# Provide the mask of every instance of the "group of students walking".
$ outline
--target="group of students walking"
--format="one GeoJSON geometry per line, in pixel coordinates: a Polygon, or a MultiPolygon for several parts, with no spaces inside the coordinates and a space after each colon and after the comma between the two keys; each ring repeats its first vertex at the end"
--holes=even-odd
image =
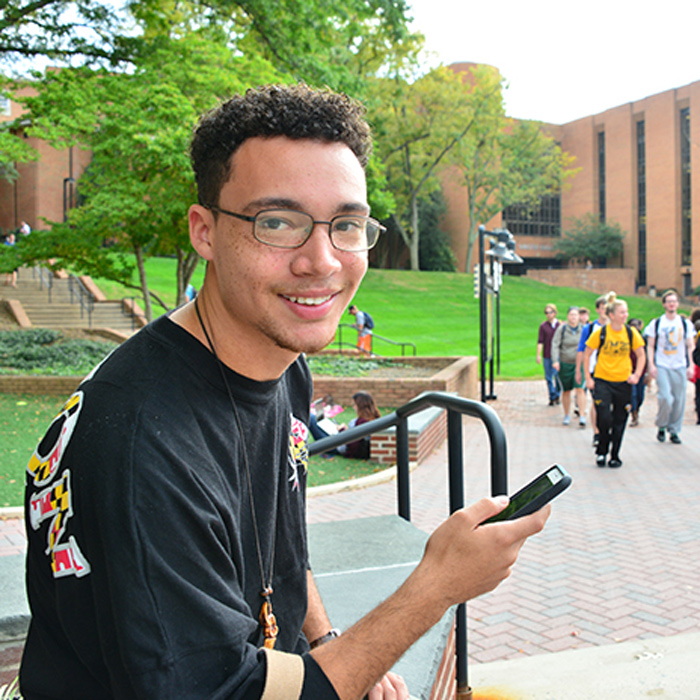
{"type": "Polygon", "coordinates": [[[659,442],[682,443],[680,436],[685,409],[686,381],[695,381],[696,412],[700,424],[700,309],[695,310],[690,320],[678,314],[679,297],[673,289],[662,295],[664,313],[644,326],[640,319],[630,319],[627,303],[612,292],[596,300],[597,318],[588,323],[588,309],[570,306],[565,324],[556,319],[557,309],[553,303],[545,307],[546,320],[539,328],[537,361],[544,364],[550,406],[561,403],[564,410],[564,426],[571,423],[572,393],[576,396],[575,410],[580,427],[586,426],[585,410],[586,390],[590,391],[592,399],[589,416],[594,429],[593,443],[598,467],[621,467],[620,450],[628,416],[632,416],[632,425],[637,425],[646,383],[652,379],[657,383],[658,412],[656,418],[656,437],[659,442]]]}

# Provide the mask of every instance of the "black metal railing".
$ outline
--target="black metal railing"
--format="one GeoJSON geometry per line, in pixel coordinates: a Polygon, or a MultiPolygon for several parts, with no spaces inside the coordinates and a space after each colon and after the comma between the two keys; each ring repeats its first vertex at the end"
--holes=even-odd
{"type": "MultiPolygon", "coordinates": [[[[468,415],[479,419],[484,423],[489,437],[491,452],[490,476],[492,496],[507,494],[507,448],[505,432],[497,413],[488,404],[441,392],[425,392],[390,414],[312,443],[309,449],[311,455],[326,452],[343,444],[363,438],[391,427],[396,427],[397,493],[398,514],[410,522],[410,482],[408,417],[434,406],[447,409],[448,443],[449,513],[465,507],[464,481],[462,415],[468,415]]],[[[471,697],[468,680],[467,629],[466,604],[457,606],[455,622],[457,697],[471,697]]]]}
{"type": "Polygon", "coordinates": [[[40,291],[46,287],[48,292],[48,303],[52,303],[52,292],[54,275],[52,271],[42,266],[38,266],[33,269],[33,274],[38,274],[40,291]]]}
{"type": "MultiPolygon", "coordinates": [[[[375,346],[376,341],[392,346],[396,346],[400,347],[402,357],[406,355],[406,351],[410,349],[413,356],[417,355],[416,345],[408,341],[395,341],[385,337],[372,333],[372,349],[368,351],[357,347],[354,337],[351,335],[351,340],[343,340],[343,328],[350,329],[351,334],[357,333],[356,327],[351,324],[342,324],[341,322],[338,326],[335,342],[331,346],[339,349],[342,355],[343,349],[352,349],[367,355],[379,355],[375,346]]],[[[396,354],[392,352],[392,357],[396,354]]]]}
{"type": "Polygon", "coordinates": [[[135,311],[136,307],[136,298],[132,296],[122,298],[121,303],[121,307],[122,313],[130,319],[131,323],[131,330],[135,331],[137,327],[137,315],[135,311]]]}
{"type": "Polygon", "coordinates": [[[80,307],[80,315],[81,321],[84,317],[87,312],[88,320],[88,327],[92,329],[92,314],[95,303],[94,297],[88,290],[80,279],[74,275],[69,275],[69,282],[70,304],[79,303],[80,307]]]}

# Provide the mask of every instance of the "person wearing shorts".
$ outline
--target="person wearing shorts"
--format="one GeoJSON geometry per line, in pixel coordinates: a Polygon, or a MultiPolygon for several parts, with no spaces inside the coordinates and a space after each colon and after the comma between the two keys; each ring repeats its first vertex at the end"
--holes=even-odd
{"type": "Polygon", "coordinates": [[[585,395],[582,382],[576,380],[577,353],[582,330],[579,320],[579,307],[571,306],[567,313],[567,322],[559,325],[556,329],[552,341],[551,352],[553,367],[558,375],[562,393],[561,398],[564,415],[563,424],[568,426],[571,422],[571,403],[572,391],[576,391],[576,401],[579,411],[579,424],[582,428],[586,425],[585,412],[585,395]]]}

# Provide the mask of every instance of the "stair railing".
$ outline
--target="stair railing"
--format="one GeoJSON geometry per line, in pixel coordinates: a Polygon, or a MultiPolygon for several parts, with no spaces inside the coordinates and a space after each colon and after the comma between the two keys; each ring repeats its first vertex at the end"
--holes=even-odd
{"type": "MultiPolygon", "coordinates": [[[[468,415],[480,419],[485,425],[489,438],[491,450],[490,479],[492,496],[507,494],[507,448],[505,432],[497,413],[488,404],[440,392],[425,392],[390,414],[312,443],[309,448],[310,455],[327,452],[337,447],[392,427],[396,428],[397,494],[398,515],[410,522],[410,485],[408,417],[433,406],[447,409],[448,443],[449,512],[453,513],[465,506],[464,481],[462,415],[468,415]]],[[[455,621],[455,630],[457,698],[472,698],[468,680],[467,625],[466,604],[461,604],[456,608],[455,621]]]]}
{"type": "Polygon", "coordinates": [[[69,280],[70,304],[80,303],[80,316],[82,321],[86,312],[88,316],[88,327],[92,329],[92,314],[95,302],[93,297],[79,278],[74,275],[70,275],[69,280]]]}
{"type": "Polygon", "coordinates": [[[378,355],[374,345],[374,341],[380,341],[383,343],[400,347],[402,358],[406,355],[407,350],[411,350],[412,356],[416,356],[417,352],[416,345],[409,341],[395,341],[385,337],[372,333],[372,348],[369,352],[361,348],[357,347],[354,341],[343,341],[343,328],[352,329],[352,332],[356,333],[356,327],[351,324],[344,324],[342,323],[338,325],[336,340],[331,347],[337,347],[342,354],[343,348],[350,348],[368,355],[378,355]]]}

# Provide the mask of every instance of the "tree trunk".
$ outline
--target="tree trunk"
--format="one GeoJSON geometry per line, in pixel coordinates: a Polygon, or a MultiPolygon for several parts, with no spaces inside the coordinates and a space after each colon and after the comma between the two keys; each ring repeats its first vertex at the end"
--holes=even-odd
{"type": "Polygon", "coordinates": [[[416,271],[420,270],[419,255],[419,240],[420,234],[419,225],[418,199],[416,194],[411,194],[411,220],[412,234],[410,237],[409,245],[410,259],[410,269],[416,271]]]}
{"type": "Polygon", "coordinates": [[[177,258],[177,292],[176,307],[184,303],[186,299],[185,292],[188,285],[200,259],[198,254],[195,250],[186,251],[178,247],[176,252],[177,258]]]}
{"type": "Polygon", "coordinates": [[[144,307],[147,322],[152,322],[152,307],[151,300],[145,268],[143,250],[140,245],[135,245],[134,249],[142,294],[143,295],[144,307]]]}

